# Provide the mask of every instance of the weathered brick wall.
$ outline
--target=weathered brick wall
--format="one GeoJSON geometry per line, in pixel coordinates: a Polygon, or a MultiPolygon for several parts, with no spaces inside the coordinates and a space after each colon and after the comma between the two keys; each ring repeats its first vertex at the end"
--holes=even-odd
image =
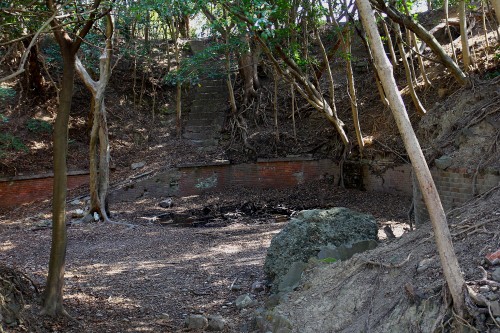
{"type": "MultiPolygon", "coordinates": [[[[460,168],[441,170],[433,168],[431,172],[440,196],[445,212],[457,207],[471,199],[476,195],[482,194],[496,186],[500,185],[500,170],[496,170],[488,169],[479,171],[476,177],[474,177],[475,170],[471,170],[460,168]]],[[[427,210],[423,201],[421,193],[417,187],[414,199],[416,224],[423,223],[429,219],[427,210]]]]}
{"type": "Polygon", "coordinates": [[[407,164],[389,168],[381,172],[377,172],[373,167],[377,167],[376,163],[372,168],[365,164],[362,169],[364,188],[368,191],[384,192],[408,195],[412,195],[412,183],[411,174],[412,170],[411,165],[407,164]]]}
{"type": "Polygon", "coordinates": [[[163,197],[170,196],[184,196],[198,194],[208,191],[220,191],[230,186],[238,186],[258,188],[286,188],[309,181],[326,178],[338,181],[339,173],[339,167],[331,160],[266,159],[260,160],[256,163],[232,165],[228,164],[206,165],[190,165],[168,170],[145,180],[131,184],[113,192],[110,196],[110,202],[117,201],[132,201],[145,196],[163,197]]]}
{"type": "MultiPolygon", "coordinates": [[[[13,177],[9,179],[4,179],[0,180],[0,208],[13,208],[20,205],[36,201],[40,201],[50,199],[52,195],[53,183],[52,174],[43,174],[45,175],[40,175],[25,177],[13,177]]],[[[68,183],[67,188],[72,189],[76,188],[89,182],[89,177],[87,172],[73,172],[68,174],[68,183]]]]}

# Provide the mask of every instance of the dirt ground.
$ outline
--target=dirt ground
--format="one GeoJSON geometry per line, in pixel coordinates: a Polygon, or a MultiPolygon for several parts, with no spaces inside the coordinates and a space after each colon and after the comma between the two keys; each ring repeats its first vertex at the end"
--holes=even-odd
{"type": "MultiPolygon", "coordinates": [[[[239,311],[234,304],[235,298],[248,292],[262,302],[268,292],[252,293],[252,283],[264,280],[262,265],[271,238],[284,226],[286,219],[284,215],[254,212],[246,215],[243,207],[252,201],[259,208],[265,203],[288,207],[292,212],[300,201],[302,208],[343,206],[374,214],[381,228],[389,224],[398,235],[405,231],[410,198],[400,196],[341,189],[324,182],[307,185],[284,191],[273,190],[229,189],[224,192],[184,198],[174,198],[174,207],[162,211],[197,210],[216,202],[220,206],[239,207],[224,220],[215,220],[197,227],[186,225],[177,226],[165,224],[150,218],[161,210],[155,201],[136,203],[140,210],[130,210],[131,204],[119,204],[114,208],[113,220],[134,224],[134,229],[124,225],[93,223],[88,224],[76,223],[67,227],[69,240],[65,281],[65,305],[68,312],[76,321],[65,320],[54,323],[37,315],[40,308],[36,299],[27,305],[24,316],[28,321],[12,331],[22,331],[25,326],[28,331],[47,332],[183,332],[183,319],[190,314],[220,314],[228,321],[227,332],[244,332],[254,308],[239,311]]],[[[0,217],[0,260],[3,264],[14,267],[26,273],[40,289],[46,279],[51,232],[42,222],[49,216],[49,206],[26,210],[0,217]]],[[[78,205],[70,206],[73,211],[78,205]]]]}

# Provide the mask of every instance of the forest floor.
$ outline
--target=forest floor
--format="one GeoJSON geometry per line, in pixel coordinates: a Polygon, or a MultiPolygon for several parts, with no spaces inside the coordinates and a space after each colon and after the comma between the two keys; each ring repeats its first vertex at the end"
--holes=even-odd
{"type": "MultiPolygon", "coordinates": [[[[411,199],[407,197],[341,189],[323,181],[290,189],[261,191],[233,188],[224,192],[175,199],[172,211],[199,210],[214,204],[220,207],[235,207],[221,219],[215,219],[197,227],[190,225],[172,226],[150,218],[152,212],[159,210],[156,201],[119,204],[114,208],[113,219],[132,224],[133,228],[125,225],[96,223],[77,223],[78,219],[71,219],[71,213],[80,206],[75,203],[69,207],[68,246],[64,293],[66,310],[75,320],[54,321],[37,316],[40,308],[36,297],[29,302],[22,315],[26,322],[11,331],[57,332],[182,332],[185,317],[191,314],[222,315],[228,324],[226,332],[245,332],[250,323],[254,308],[262,305],[268,291],[252,292],[252,283],[266,280],[262,269],[266,251],[271,239],[286,224],[287,216],[265,212],[268,206],[285,207],[292,212],[296,207],[309,208],[342,206],[373,214],[381,229],[389,225],[398,236],[407,231],[407,213],[411,199]],[[240,311],[235,306],[235,299],[247,292],[260,302],[252,307],[240,311]],[[254,207],[250,212],[246,207],[250,204],[254,207]]],[[[0,219],[0,261],[26,273],[40,290],[45,282],[52,229],[43,222],[50,218],[49,205],[43,205],[15,211],[0,219]]],[[[381,231],[382,240],[386,235],[381,231]]]]}
{"type": "MultiPolygon", "coordinates": [[[[113,220],[133,225],[93,223],[84,224],[71,217],[74,211],[85,207],[84,201],[68,204],[68,251],[65,281],[65,306],[72,319],[56,321],[39,317],[40,299],[36,290],[43,289],[47,272],[51,233],[49,202],[36,203],[0,213],[0,252],[0,276],[27,281],[27,287],[12,296],[18,304],[24,301],[23,323],[10,332],[183,332],[183,320],[188,314],[222,315],[228,322],[227,332],[246,332],[254,308],[262,304],[268,295],[267,291],[253,292],[251,287],[254,282],[264,280],[262,265],[270,240],[285,224],[290,213],[302,209],[342,206],[375,215],[379,226],[382,245],[368,256],[369,260],[384,263],[389,259],[399,263],[412,253],[407,265],[388,274],[380,265],[379,270],[365,268],[360,274],[365,280],[353,285],[355,290],[369,290],[377,282],[383,292],[371,294],[372,308],[360,308],[368,314],[360,322],[385,312],[372,311],[374,305],[382,309],[389,299],[402,300],[405,283],[411,283],[418,291],[443,283],[429,225],[410,233],[408,223],[409,197],[342,189],[325,180],[285,190],[256,191],[251,189],[231,188],[224,192],[175,199],[171,211],[202,211],[216,206],[228,209],[215,218],[196,225],[170,225],[151,218],[158,212],[158,201],[153,199],[112,205],[113,220]],[[252,294],[260,303],[249,309],[237,310],[234,303],[236,298],[246,293],[252,294]],[[416,275],[416,267],[423,259],[432,259],[432,268],[416,275]],[[388,225],[399,238],[389,241],[383,231],[388,225]],[[277,207],[286,207],[287,214],[276,213],[277,207]]],[[[272,116],[272,82],[263,80],[261,109],[256,108],[248,120],[250,142],[261,155],[253,156],[247,152],[228,121],[224,130],[226,139],[223,145],[201,151],[176,137],[172,89],[154,83],[155,77],[146,80],[145,102],[141,105],[132,103],[131,63],[124,60],[117,66],[110,83],[108,105],[113,172],[112,183],[139,174],[185,163],[228,159],[234,163],[254,160],[259,157],[311,154],[316,158],[338,158],[341,145],[333,128],[322,115],[303,103],[299,103],[297,113],[299,125],[295,139],[288,109],[290,98],[285,85],[280,86],[280,140],[276,140],[272,116]],[[156,113],[150,112],[152,89],[158,89],[156,113]],[[131,163],[146,161],[144,169],[130,170],[131,163]]],[[[42,103],[18,95],[0,115],[10,120],[0,123],[0,129],[21,139],[28,149],[2,151],[0,177],[48,172],[52,165],[50,132],[41,127],[26,126],[31,118],[53,122],[56,112],[54,95],[42,103]]],[[[476,266],[484,264],[483,256],[500,247],[499,194],[498,189],[454,212],[450,219],[458,256],[468,280],[482,279],[476,266]]],[[[435,87],[418,87],[419,95],[429,110],[454,110],[456,101],[461,101],[460,115],[487,117],[493,123],[498,120],[498,78],[475,88],[461,88],[439,68],[429,71],[435,87]],[[481,95],[488,108],[470,114],[476,93],[481,95]]],[[[375,137],[374,143],[366,152],[365,158],[402,160],[406,156],[389,110],[381,107],[371,75],[361,72],[356,74],[362,127],[365,134],[375,137]]],[[[86,122],[90,99],[83,86],[77,83],[70,125],[69,164],[71,170],[87,168],[88,143],[86,122]]],[[[466,150],[455,156],[457,165],[470,167],[499,165],[498,128],[489,142],[469,142],[466,150]]],[[[462,133],[450,126],[451,133],[443,133],[440,128],[443,118],[431,118],[422,132],[425,152],[434,156],[457,153],[453,144],[462,133]]],[[[472,75],[474,79],[488,80],[488,76],[498,75],[498,59],[477,48],[478,66],[472,75]]],[[[338,110],[342,119],[351,124],[350,112],[342,66],[340,62],[332,65],[338,76],[338,110]]],[[[340,295],[324,292],[325,285],[318,285],[317,293],[336,300],[340,295]]],[[[284,310],[296,314],[302,312],[299,302],[284,310]]],[[[70,193],[70,198],[79,198],[87,189],[81,188],[70,193]]],[[[293,300],[313,298],[304,289],[293,300]]],[[[419,123],[419,118],[409,106],[412,123],[419,123]]],[[[476,34],[474,45],[481,45],[481,35],[476,34]]],[[[400,80],[404,77],[401,66],[396,71],[400,80]]],[[[350,279],[337,270],[338,278],[350,279]]],[[[331,272],[321,278],[330,282],[331,272]]],[[[346,271],[350,264],[338,267],[346,271]]],[[[304,323],[312,328],[315,322],[304,323]]],[[[359,263],[360,256],[351,263],[359,263]]]]}

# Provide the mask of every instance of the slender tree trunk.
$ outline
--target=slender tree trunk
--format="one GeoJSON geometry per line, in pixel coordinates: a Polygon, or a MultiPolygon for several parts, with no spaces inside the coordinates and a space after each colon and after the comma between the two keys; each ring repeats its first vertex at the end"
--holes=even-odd
{"type": "Polygon", "coordinates": [[[454,250],[450,233],[441,201],[419,144],[406,111],[403,101],[396,86],[391,65],[384,52],[377,26],[368,0],[356,0],[362,21],[368,35],[374,58],[376,62],[376,66],[390,104],[392,111],[417,177],[432,223],[437,247],[440,257],[445,278],[453,300],[453,306],[457,314],[463,317],[465,307],[463,294],[465,283],[454,250]]]}
{"type": "Polygon", "coordinates": [[[364,143],[363,138],[360,126],[358,110],[356,94],[354,79],[351,62],[351,33],[349,32],[346,37],[345,42],[345,51],[347,55],[346,64],[346,68],[349,90],[349,94],[354,127],[359,148],[360,154],[363,157],[363,153],[364,143]]]}
{"type": "Polygon", "coordinates": [[[71,50],[69,44],[61,50],[63,59],[63,71],[59,101],[59,105],[54,127],[53,149],[54,177],[52,212],[53,217],[52,224],[52,239],[49,264],[49,268],[46,286],[43,297],[43,313],[54,317],[65,313],[63,306],[63,291],[67,242],[66,219],[67,175],[67,164],[66,159],[68,147],[68,126],[73,92],[75,68],[75,55],[71,50]]]}
{"type": "Polygon", "coordinates": [[[449,4],[448,0],[444,0],[445,23],[447,34],[450,41],[450,43],[452,52],[453,60],[456,62],[454,63],[458,63],[456,55],[455,46],[454,48],[453,38],[451,34],[449,22],[449,4]]]}
{"type": "Polygon", "coordinates": [[[398,63],[398,62],[394,49],[392,38],[389,31],[386,23],[384,19],[380,15],[382,23],[382,24],[386,38],[387,38],[387,43],[389,50],[390,56],[391,54],[391,60],[393,67],[397,67],[398,63]]]}
{"type": "Polygon", "coordinates": [[[459,3],[459,15],[460,29],[462,49],[463,62],[465,71],[469,71],[471,69],[472,61],[471,57],[467,31],[466,8],[465,0],[461,0],[459,3]]]}
{"type": "MultiPolygon", "coordinates": [[[[427,112],[421,103],[417,95],[414,87],[413,80],[410,68],[405,50],[402,41],[402,35],[399,26],[396,22],[393,26],[396,33],[397,42],[398,46],[402,59],[405,70],[409,91],[418,114],[423,115],[427,112]]],[[[388,102],[391,103],[391,101],[388,102]]]]}
{"type": "Polygon", "coordinates": [[[275,138],[277,142],[280,140],[279,134],[278,121],[278,78],[279,78],[278,74],[276,70],[273,70],[274,76],[274,91],[273,102],[274,116],[275,134],[275,138]]]}
{"type": "Polygon", "coordinates": [[[488,32],[486,24],[485,2],[486,1],[488,0],[483,0],[481,3],[482,20],[483,32],[484,33],[486,49],[485,54],[488,54],[489,52],[490,47],[488,37],[488,32]]]}
{"type": "Polygon", "coordinates": [[[297,140],[296,126],[295,115],[295,90],[293,82],[290,84],[291,96],[291,110],[292,122],[294,139],[297,140]]]}
{"type": "Polygon", "coordinates": [[[420,73],[424,82],[424,85],[427,87],[431,86],[431,84],[427,76],[424,62],[423,58],[418,52],[418,43],[415,34],[411,31],[412,36],[413,48],[414,49],[417,56],[418,63],[419,65],[420,73]]]}
{"type": "Polygon", "coordinates": [[[458,66],[446,53],[434,36],[432,35],[417,22],[416,22],[409,17],[396,10],[391,6],[387,6],[382,0],[371,0],[377,7],[380,10],[387,14],[393,21],[406,27],[415,33],[419,38],[421,40],[427,44],[442,63],[461,84],[467,84],[469,81],[467,77],[464,73],[458,66]]]}

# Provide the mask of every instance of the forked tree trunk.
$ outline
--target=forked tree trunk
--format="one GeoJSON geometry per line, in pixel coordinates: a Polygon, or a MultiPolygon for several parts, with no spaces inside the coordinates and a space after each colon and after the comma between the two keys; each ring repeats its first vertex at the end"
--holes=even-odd
{"type": "Polygon", "coordinates": [[[106,43],[105,49],[100,57],[100,66],[99,81],[94,81],[90,76],[78,58],[76,58],[76,70],[91,93],[93,98],[92,109],[93,120],[90,138],[89,154],[90,174],[90,193],[91,205],[89,214],[98,213],[102,220],[109,221],[109,217],[106,210],[107,204],[107,192],[109,185],[109,166],[110,156],[108,130],[105,105],[104,104],[105,92],[111,73],[111,62],[113,31],[113,23],[111,15],[106,15],[106,43]]]}
{"type": "MultiPolygon", "coordinates": [[[[51,316],[57,316],[65,314],[63,303],[63,290],[67,241],[66,220],[67,173],[68,127],[74,85],[75,63],[76,54],[83,40],[90,30],[95,21],[97,10],[100,4],[100,0],[95,0],[91,7],[94,9],[74,40],[73,41],[57,19],[51,21],[52,31],[59,45],[63,61],[63,70],[58,110],[54,127],[53,151],[54,177],[52,212],[52,238],[50,254],[48,275],[43,297],[42,313],[51,316]]],[[[59,12],[53,0],[46,0],[46,5],[53,14],[59,12]]]]}
{"type": "Polygon", "coordinates": [[[356,0],[361,19],[368,35],[377,69],[387,96],[395,119],[418,180],[431,220],[434,231],[435,240],[440,257],[445,278],[453,300],[453,306],[458,316],[463,316],[465,307],[463,294],[465,282],[460,269],[453,245],[445,214],[436,188],[418,141],[412,127],[402,99],[398,91],[390,63],[385,54],[369,0],[356,0]]]}

